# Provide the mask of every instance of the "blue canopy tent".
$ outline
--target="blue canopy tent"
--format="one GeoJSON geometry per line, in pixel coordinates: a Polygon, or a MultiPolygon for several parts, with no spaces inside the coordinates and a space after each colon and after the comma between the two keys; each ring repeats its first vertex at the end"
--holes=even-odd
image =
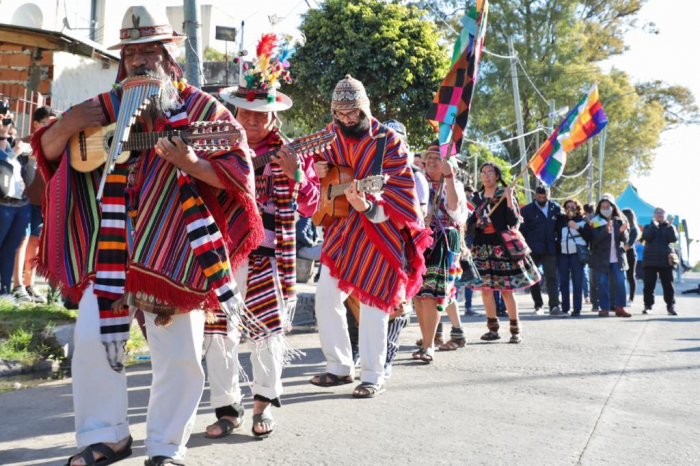
{"type": "Polygon", "coordinates": [[[628,208],[634,211],[637,217],[637,220],[640,226],[644,226],[650,224],[652,220],[655,207],[642,199],[638,194],[637,190],[629,183],[621,195],[617,197],[616,204],[621,209],[628,208]]]}

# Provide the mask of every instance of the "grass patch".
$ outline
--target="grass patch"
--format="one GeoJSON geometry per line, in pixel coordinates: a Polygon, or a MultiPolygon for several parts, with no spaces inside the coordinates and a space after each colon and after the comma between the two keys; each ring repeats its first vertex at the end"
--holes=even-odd
{"type": "Polygon", "coordinates": [[[143,352],[148,349],[148,345],[146,340],[143,335],[136,319],[133,319],[132,324],[130,330],[130,337],[126,345],[126,355],[134,355],[143,352]]]}
{"type": "Polygon", "coordinates": [[[66,324],[75,322],[77,317],[77,311],[65,309],[61,304],[48,304],[38,305],[28,304],[19,306],[15,306],[4,300],[0,300],[0,339],[6,339],[19,328],[23,328],[31,332],[53,326],[66,324]]]}
{"type": "Polygon", "coordinates": [[[0,300],[0,359],[7,360],[17,360],[30,365],[47,358],[62,358],[61,348],[47,338],[47,331],[56,326],[75,322],[77,311],[67,310],[61,305],[52,303],[41,305],[35,305],[29,304],[16,306],[4,300],[0,300]]]}

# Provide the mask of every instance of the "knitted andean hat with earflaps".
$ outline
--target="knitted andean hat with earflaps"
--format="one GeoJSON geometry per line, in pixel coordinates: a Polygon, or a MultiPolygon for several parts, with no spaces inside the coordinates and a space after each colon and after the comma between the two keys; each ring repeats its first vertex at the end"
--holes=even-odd
{"type": "Polygon", "coordinates": [[[361,81],[354,78],[348,73],[343,80],[338,82],[333,93],[331,105],[331,109],[333,112],[337,110],[343,111],[355,109],[360,109],[368,118],[372,117],[370,106],[370,102],[364,86],[361,81]]]}

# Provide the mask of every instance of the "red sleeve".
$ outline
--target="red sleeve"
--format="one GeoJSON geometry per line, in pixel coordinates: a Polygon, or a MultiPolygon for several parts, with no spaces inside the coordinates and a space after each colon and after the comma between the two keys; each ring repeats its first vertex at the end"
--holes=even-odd
{"type": "Polygon", "coordinates": [[[54,162],[49,162],[44,155],[41,140],[44,133],[55,124],[56,120],[54,122],[40,129],[32,135],[31,141],[30,143],[40,172],[45,182],[48,182],[58,167],[60,163],[62,155],[54,162]]]}
{"type": "MultiPolygon", "coordinates": [[[[313,157],[303,157],[300,161],[301,168],[304,173],[304,179],[300,184],[297,201],[298,205],[298,212],[305,217],[309,217],[313,215],[317,209],[320,198],[320,180],[315,170],[313,157]]],[[[290,179],[290,189],[294,189],[296,182],[290,179]]]]}

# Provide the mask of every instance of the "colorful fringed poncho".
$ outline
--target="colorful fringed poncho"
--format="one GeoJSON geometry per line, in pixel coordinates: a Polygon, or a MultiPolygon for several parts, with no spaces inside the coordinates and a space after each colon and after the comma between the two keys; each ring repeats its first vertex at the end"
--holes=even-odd
{"type": "MultiPolygon", "coordinates": [[[[143,293],[162,305],[176,308],[179,313],[195,309],[216,310],[220,305],[190,244],[178,186],[179,179],[176,167],[161,158],[152,149],[142,152],[138,175],[141,179],[136,228],[127,254],[124,292],[129,293],[143,293]]],[[[39,262],[42,272],[54,283],[60,284],[76,303],[88,283],[94,281],[99,248],[98,237],[101,218],[100,208],[95,198],[102,170],[86,173],[77,172],[70,167],[68,147],[57,163],[47,162],[41,148],[42,129],[33,136],[32,144],[41,172],[47,182],[44,201],[44,227],[41,239],[39,262]]],[[[198,156],[210,161],[220,181],[226,188],[219,190],[197,180],[194,184],[220,232],[228,254],[231,269],[235,269],[262,240],[262,224],[255,205],[253,175],[247,145],[244,139],[228,151],[198,152],[198,156]]],[[[177,118],[160,118],[151,125],[147,122],[147,132],[179,129],[194,121],[226,121],[241,129],[228,110],[209,95],[188,84],[179,94],[182,109],[176,111],[177,118]]],[[[115,121],[120,102],[115,90],[92,99],[102,105],[105,126],[115,121]]]]}
{"type": "MultiPolygon", "coordinates": [[[[328,267],[332,276],[338,279],[341,289],[357,296],[362,303],[390,312],[405,299],[411,299],[420,288],[425,267],[423,252],[431,242],[430,231],[424,227],[416,194],[412,172],[407,162],[405,147],[393,130],[389,130],[383,164],[382,174],[388,176],[383,193],[374,200],[382,207],[389,220],[381,223],[373,223],[366,216],[351,209],[349,217],[344,219],[336,219],[326,231],[321,258],[322,264],[328,267]]],[[[359,141],[350,141],[332,123],[326,128],[337,135],[335,142],[318,157],[332,165],[354,168],[355,179],[370,177],[376,149],[376,141],[373,136],[377,134],[379,122],[372,117],[370,132],[359,141]]]]}
{"type": "MultiPolygon", "coordinates": [[[[291,323],[296,302],[296,273],[295,208],[301,215],[310,216],[315,212],[319,201],[319,180],[314,168],[312,158],[299,156],[299,161],[304,177],[297,190],[297,196],[294,200],[294,195],[296,182],[289,179],[276,164],[270,163],[256,170],[256,199],[264,219],[271,218],[271,222],[263,222],[265,227],[265,238],[258,249],[252,252],[249,259],[247,294],[245,300],[247,306],[266,327],[270,335],[280,334],[291,323]],[[273,273],[277,273],[285,303],[277,303],[273,273]],[[273,256],[277,262],[275,271],[270,261],[273,256]],[[279,309],[282,304],[286,305],[286,309],[279,309]]],[[[261,142],[250,146],[258,156],[282,147],[285,143],[277,130],[273,130],[261,142]]],[[[217,322],[205,324],[205,336],[222,336],[227,334],[227,318],[221,313],[217,313],[217,322]]]]}

